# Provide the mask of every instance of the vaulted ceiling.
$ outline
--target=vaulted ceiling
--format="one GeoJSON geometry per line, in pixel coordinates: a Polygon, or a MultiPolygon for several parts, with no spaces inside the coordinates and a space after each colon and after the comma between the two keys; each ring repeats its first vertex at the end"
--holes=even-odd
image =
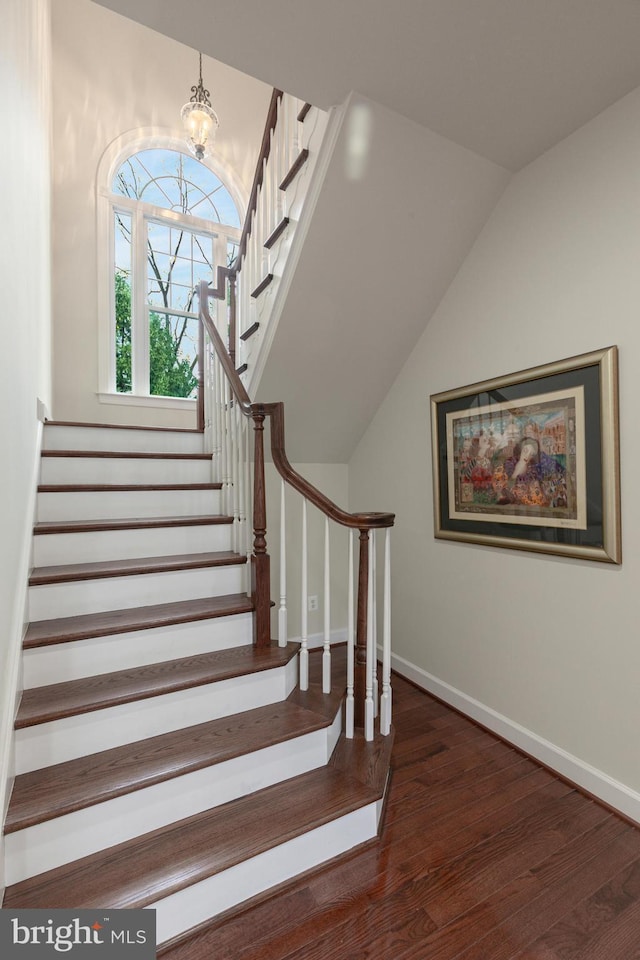
{"type": "Polygon", "coordinates": [[[347,462],[493,209],[510,176],[640,84],[640,0],[308,0],[183,0],[180,4],[154,0],[98,0],[107,7],[324,109],[344,103],[353,91],[371,103],[374,135],[367,174],[356,184],[348,180],[341,160],[347,148],[348,121],[334,151],[256,398],[286,401],[288,452],[293,461],[347,462]]]}
{"type": "Polygon", "coordinates": [[[260,79],[324,108],[343,102],[352,89],[512,171],[518,169],[640,84],[640,0],[367,0],[181,0],[180,4],[157,0],[99,0],[103,4],[260,79]]]}

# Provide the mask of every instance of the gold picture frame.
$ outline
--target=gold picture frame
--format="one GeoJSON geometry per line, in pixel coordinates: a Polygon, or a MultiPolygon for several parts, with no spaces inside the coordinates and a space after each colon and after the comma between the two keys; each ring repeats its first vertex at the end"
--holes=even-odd
{"type": "Polygon", "coordinates": [[[621,553],[617,346],[609,347],[430,396],[434,494],[434,531],[437,538],[621,564],[621,553]]]}

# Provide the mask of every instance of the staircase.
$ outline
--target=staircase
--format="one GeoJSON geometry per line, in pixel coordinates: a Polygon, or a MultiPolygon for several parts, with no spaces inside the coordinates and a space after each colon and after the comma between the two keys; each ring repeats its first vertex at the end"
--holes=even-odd
{"type": "Polygon", "coordinates": [[[387,778],[392,737],[342,737],[344,683],[323,694],[312,669],[308,691],[297,690],[298,644],[255,646],[247,557],[232,550],[232,518],[220,513],[220,484],[212,483],[211,455],[204,453],[201,432],[47,423],[45,429],[29,592],[29,624],[24,640],[23,693],[15,724],[15,782],[5,823],[6,883],[3,908],[153,907],[157,912],[158,944],[177,949],[190,932],[277,885],[377,836],[387,778]]]}

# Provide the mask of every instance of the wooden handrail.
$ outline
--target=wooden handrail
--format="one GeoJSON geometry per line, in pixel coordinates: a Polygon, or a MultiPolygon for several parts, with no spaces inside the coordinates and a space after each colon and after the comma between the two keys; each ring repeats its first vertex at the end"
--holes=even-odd
{"type": "Polygon", "coordinates": [[[371,512],[350,513],[343,510],[323,494],[292,467],[285,452],[284,435],[284,404],[280,402],[266,404],[253,404],[254,407],[261,407],[271,419],[271,450],[274,464],[282,478],[332,520],[344,526],[361,530],[379,529],[393,526],[395,518],[393,513],[371,512]]]}
{"type": "Polygon", "coordinates": [[[235,399],[238,403],[244,415],[248,417],[252,416],[252,403],[242,381],[236,371],[227,348],[211,317],[208,302],[210,297],[214,295],[206,280],[201,280],[199,286],[200,319],[202,325],[208,334],[221,363],[235,399]]]}
{"type": "Polygon", "coordinates": [[[283,91],[274,88],[272,94],[255,172],[252,188],[250,195],[237,254],[232,269],[237,275],[246,252],[248,238],[251,232],[251,224],[253,215],[257,208],[258,193],[263,181],[265,165],[271,151],[271,135],[276,126],[278,111],[278,101],[283,97],[283,91]]]}
{"type": "Polygon", "coordinates": [[[207,332],[229,384],[234,400],[245,417],[252,418],[254,429],[254,493],[253,516],[254,547],[251,559],[251,589],[254,605],[254,642],[258,648],[270,645],[270,561],[266,539],[267,528],[263,445],[264,421],[268,416],[270,421],[271,451],[274,464],[281,477],[326,516],[344,526],[359,530],[360,555],[359,559],[357,619],[354,658],[354,721],[357,727],[365,727],[365,698],[367,669],[368,632],[367,617],[368,569],[370,546],[370,531],[393,526],[396,515],[382,512],[348,513],[339,507],[296,471],[290,464],[285,449],[284,406],[282,402],[253,404],[235,368],[228,351],[210,316],[208,301],[213,294],[206,281],[201,281],[199,289],[201,328],[207,332]]]}
{"type": "Polygon", "coordinates": [[[346,512],[323,494],[292,467],[285,452],[284,406],[283,402],[265,403],[253,403],[250,398],[242,381],[236,371],[221,336],[215,327],[209,311],[208,302],[211,291],[206,281],[200,281],[200,312],[203,325],[209,336],[229,382],[233,395],[244,415],[251,418],[259,417],[263,419],[269,417],[271,424],[271,450],[274,464],[282,478],[332,520],[347,527],[362,530],[378,529],[394,526],[395,514],[374,512],[354,513],[346,512]]]}

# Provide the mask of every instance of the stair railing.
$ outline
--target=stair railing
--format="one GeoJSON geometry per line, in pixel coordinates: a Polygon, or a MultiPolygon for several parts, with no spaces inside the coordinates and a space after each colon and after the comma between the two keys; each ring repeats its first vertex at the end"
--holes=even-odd
{"type": "MultiPolygon", "coordinates": [[[[209,299],[213,294],[206,281],[201,281],[199,291],[204,363],[205,435],[222,487],[223,506],[233,515],[235,548],[250,556],[246,588],[254,603],[254,642],[258,648],[271,644],[271,591],[270,558],[267,549],[267,522],[264,447],[264,423],[269,419],[272,460],[282,480],[281,505],[287,485],[302,495],[302,592],[300,664],[300,688],[308,689],[307,571],[308,565],[307,504],[314,506],[325,516],[323,692],[331,692],[329,521],[349,529],[349,560],[347,629],[346,736],[353,737],[355,728],[364,728],[365,739],[373,740],[376,715],[382,735],[390,732],[392,696],[391,687],[390,534],[395,515],[387,513],[346,513],[292,468],[285,450],[284,407],[283,403],[253,403],[236,370],[230,354],[209,312],[209,299]],[[378,701],[377,654],[377,606],[376,532],[384,530],[384,557],[382,573],[382,662],[381,697],[378,701]],[[359,533],[359,552],[356,571],[354,558],[355,532],[359,533]],[[251,454],[249,432],[253,426],[253,450],[251,454]]],[[[279,645],[287,644],[286,535],[285,510],[281,509],[279,645]]]]}
{"type": "MultiPolygon", "coordinates": [[[[250,366],[254,371],[274,307],[275,292],[283,275],[294,235],[304,206],[327,123],[327,113],[275,88],[272,93],[242,232],[234,258],[230,266],[218,266],[212,296],[228,302],[229,308],[224,322],[229,324],[224,337],[233,363],[242,375],[250,366]]],[[[198,421],[200,430],[204,427],[203,370],[199,364],[198,421]]]]}

